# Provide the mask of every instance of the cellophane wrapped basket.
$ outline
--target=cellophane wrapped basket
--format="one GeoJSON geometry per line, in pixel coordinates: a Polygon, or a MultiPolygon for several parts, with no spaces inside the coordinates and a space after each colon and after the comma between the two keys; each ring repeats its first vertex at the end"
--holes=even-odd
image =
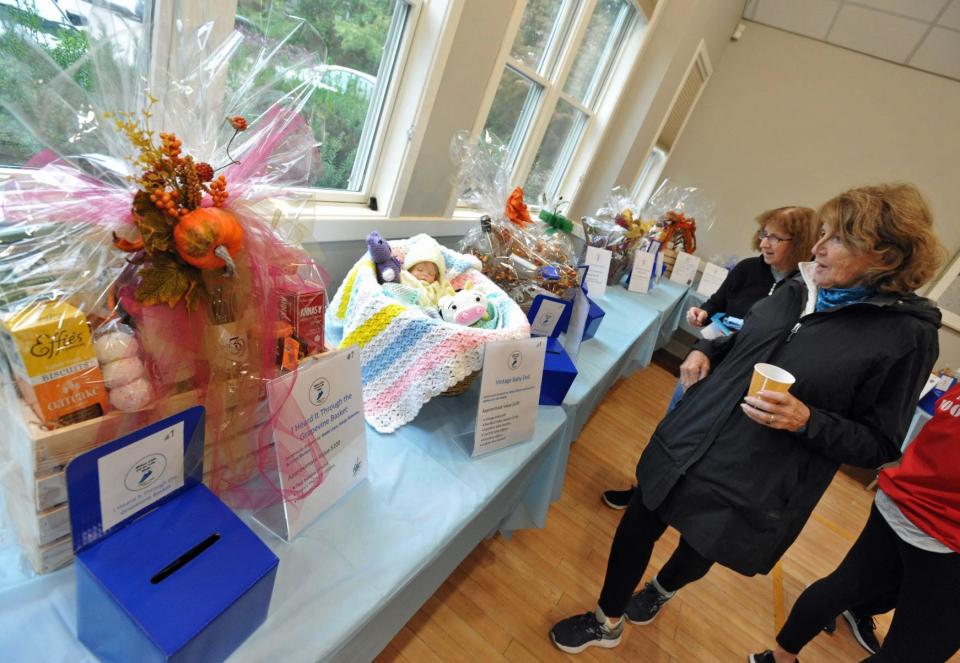
{"type": "Polygon", "coordinates": [[[642,213],[642,222],[651,225],[637,249],[649,250],[653,247],[664,252],[664,274],[670,274],[678,252],[695,253],[697,246],[696,237],[698,229],[702,231],[709,231],[713,226],[715,215],[715,208],[713,203],[700,187],[680,185],[664,180],[647,202],[642,213]]]}
{"type": "MultiPolygon", "coordinates": [[[[531,334],[528,320],[516,303],[480,271],[480,262],[472,255],[465,255],[439,246],[445,263],[445,271],[454,290],[469,286],[485,296],[492,312],[491,321],[484,327],[470,327],[444,321],[434,312],[425,310],[416,303],[400,300],[390,294],[390,284],[379,284],[374,264],[368,255],[361,257],[352,268],[335,295],[327,312],[327,326],[331,343],[341,348],[358,347],[360,354],[365,419],[379,432],[390,433],[413,420],[426,402],[449,390],[467,386],[463,381],[481,369],[485,342],[524,338],[531,334]]],[[[419,235],[407,240],[392,240],[390,245],[394,255],[402,261],[411,243],[435,240],[425,235],[419,235]]]]}
{"type": "Polygon", "coordinates": [[[467,132],[460,132],[454,138],[451,149],[453,158],[458,167],[458,182],[462,201],[486,214],[478,225],[470,229],[460,243],[460,251],[475,255],[481,261],[483,273],[507,293],[526,311],[538,293],[567,298],[576,284],[576,264],[578,256],[569,233],[571,226],[565,230],[531,217],[523,198],[521,187],[510,189],[510,158],[508,150],[491,134],[485,133],[479,140],[471,141],[467,132]]]}
{"type": "Polygon", "coordinates": [[[611,258],[608,276],[608,285],[616,284],[631,268],[635,249],[649,229],[651,224],[642,222],[639,208],[624,187],[616,187],[612,191],[606,204],[598,210],[593,217],[583,217],[581,221],[587,245],[611,251],[611,258]]]}
{"type": "MultiPolygon", "coordinates": [[[[310,83],[291,83],[290,71],[318,66],[317,54],[283,47],[288,39],[251,41],[230,27],[202,19],[210,11],[200,2],[188,21],[177,21],[167,70],[149,69],[132,29],[117,12],[91,12],[86,53],[66,71],[42,47],[26,38],[16,40],[17,54],[4,54],[4,67],[22,85],[0,97],[5,110],[43,147],[0,191],[0,310],[2,422],[5,431],[3,477],[9,511],[34,510],[36,518],[62,507],[62,467],[75,455],[189,406],[203,404],[207,414],[204,477],[209,486],[234,506],[256,507],[285,498],[296,499],[317,486],[305,486],[299,494],[283,493],[270,481],[273,437],[263,384],[324,350],[322,331],[325,275],[304,250],[284,234],[288,224],[264,208],[266,199],[306,183],[316,164],[317,141],[301,113],[315,87],[310,83]],[[311,322],[289,319],[289,306],[308,300],[321,307],[311,322]]],[[[20,536],[37,549],[49,544],[49,535],[31,539],[32,516],[20,536]]]]}

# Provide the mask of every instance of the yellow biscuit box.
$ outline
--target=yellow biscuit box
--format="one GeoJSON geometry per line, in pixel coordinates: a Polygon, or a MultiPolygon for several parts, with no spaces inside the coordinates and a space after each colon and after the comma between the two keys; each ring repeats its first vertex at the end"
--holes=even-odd
{"type": "Polygon", "coordinates": [[[90,328],[83,313],[69,303],[62,301],[34,303],[4,319],[0,328],[0,336],[16,378],[22,396],[47,426],[65,425],[102,415],[107,410],[107,395],[96,356],[90,328]]]}

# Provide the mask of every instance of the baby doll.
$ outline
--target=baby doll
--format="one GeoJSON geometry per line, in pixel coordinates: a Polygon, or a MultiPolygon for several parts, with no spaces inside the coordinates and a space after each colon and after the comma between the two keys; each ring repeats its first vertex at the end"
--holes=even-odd
{"type": "Polygon", "coordinates": [[[418,292],[418,304],[422,307],[436,310],[441,296],[454,295],[454,290],[445,277],[445,262],[438,243],[431,238],[423,238],[409,245],[403,264],[403,269],[400,273],[400,282],[418,292]]]}

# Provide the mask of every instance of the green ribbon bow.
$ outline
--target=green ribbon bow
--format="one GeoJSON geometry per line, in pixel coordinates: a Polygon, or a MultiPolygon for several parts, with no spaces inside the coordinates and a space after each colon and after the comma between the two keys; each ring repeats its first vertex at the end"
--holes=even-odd
{"type": "Polygon", "coordinates": [[[551,234],[560,231],[570,234],[573,230],[573,223],[561,214],[550,212],[545,209],[541,209],[538,216],[543,221],[549,226],[547,233],[551,234]]]}

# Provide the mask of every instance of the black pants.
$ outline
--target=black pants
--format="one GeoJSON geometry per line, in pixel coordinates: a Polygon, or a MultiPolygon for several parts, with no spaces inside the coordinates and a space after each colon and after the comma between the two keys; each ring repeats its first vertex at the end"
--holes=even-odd
{"type": "Polygon", "coordinates": [[[776,641],[788,652],[796,653],[819,632],[824,623],[850,606],[870,601],[892,591],[897,591],[896,611],[888,633],[879,652],[865,660],[875,662],[921,663],[926,662],[942,663],[960,649],[960,555],[953,553],[934,553],[925,551],[903,542],[886,522],[874,505],[863,531],[842,562],[833,573],[811,585],[800,595],[776,641]]]}
{"type": "MultiPolygon", "coordinates": [[[[599,601],[600,606],[606,616],[616,618],[622,615],[631,596],[642,578],[650,559],[654,544],[668,527],[658,516],[643,505],[641,489],[638,485],[619,524],[612,545],[605,578],[599,601]]],[[[679,545],[657,576],[658,581],[665,590],[672,592],[704,576],[713,563],[700,555],[681,538],[679,545]]]]}

